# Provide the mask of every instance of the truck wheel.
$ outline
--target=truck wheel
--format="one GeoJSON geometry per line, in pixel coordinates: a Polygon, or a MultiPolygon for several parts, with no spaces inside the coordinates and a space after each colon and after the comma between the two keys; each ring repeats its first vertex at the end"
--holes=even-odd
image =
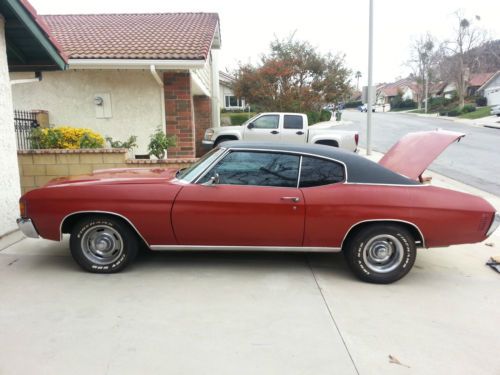
{"type": "Polygon", "coordinates": [[[411,270],[416,258],[416,249],[415,242],[410,233],[404,228],[398,225],[392,224],[375,224],[363,228],[350,239],[344,251],[349,266],[356,276],[362,280],[372,283],[385,284],[394,282],[405,276],[411,270]]]}
{"type": "Polygon", "coordinates": [[[139,244],[136,234],[130,229],[128,225],[119,220],[110,217],[102,216],[90,216],[78,222],[73,228],[71,232],[70,245],[71,254],[74,259],[84,270],[95,273],[114,273],[120,271],[133,261],[137,254],[139,244]]]}

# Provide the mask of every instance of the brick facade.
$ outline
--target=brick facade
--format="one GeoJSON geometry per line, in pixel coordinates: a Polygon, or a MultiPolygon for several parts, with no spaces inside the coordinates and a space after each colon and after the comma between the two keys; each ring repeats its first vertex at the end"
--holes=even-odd
{"type": "Polygon", "coordinates": [[[163,76],[164,82],[165,105],[166,117],[166,133],[169,135],[175,135],[177,139],[177,146],[168,148],[168,158],[191,158],[195,156],[195,133],[193,107],[190,85],[190,72],[165,72],[163,76]]]}
{"type": "Polygon", "coordinates": [[[196,157],[199,157],[206,153],[207,150],[203,147],[202,142],[206,130],[212,126],[211,111],[211,99],[206,96],[194,96],[193,99],[194,114],[195,124],[195,135],[196,157]]]}

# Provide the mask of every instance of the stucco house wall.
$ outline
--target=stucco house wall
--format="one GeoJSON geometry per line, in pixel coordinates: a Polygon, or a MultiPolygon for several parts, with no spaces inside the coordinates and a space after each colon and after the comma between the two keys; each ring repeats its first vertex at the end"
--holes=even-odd
{"type": "MultiPolygon", "coordinates": [[[[31,110],[48,110],[50,124],[55,126],[64,125],[78,127],[86,127],[94,130],[105,136],[111,136],[115,140],[125,140],[131,135],[137,135],[138,148],[134,149],[135,154],[146,154],[150,135],[163,121],[162,90],[149,71],[141,70],[69,70],[61,72],[44,72],[42,81],[34,83],[13,85],[12,90],[14,109],[31,110]],[[96,106],[94,99],[97,95],[104,98],[103,106],[96,106]],[[106,118],[101,118],[103,108],[106,118]]],[[[33,76],[33,74],[19,73],[11,73],[11,80],[20,79],[33,76]]]]}
{"type": "Polygon", "coordinates": [[[0,181],[0,238],[9,233],[17,229],[16,220],[19,214],[18,200],[20,196],[20,183],[17,159],[15,133],[13,130],[14,125],[12,100],[7,61],[5,36],[4,31],[4,20],[0,14],[0,121],[0,152],[1,156],[0,181]]]}

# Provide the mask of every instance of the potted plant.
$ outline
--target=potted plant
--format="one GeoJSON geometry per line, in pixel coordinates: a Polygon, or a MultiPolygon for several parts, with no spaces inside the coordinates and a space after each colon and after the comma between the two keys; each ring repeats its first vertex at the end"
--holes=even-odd
{"type": "Polygon", "coordinates": [[[148,146],[149,155],[153,155],[158,159],[165,159],[168,147],[176,145],[176,141],[175,137],[166,135],[160,126],[158,126],[155,131],[150,137],[150,142],[148,146]]]}

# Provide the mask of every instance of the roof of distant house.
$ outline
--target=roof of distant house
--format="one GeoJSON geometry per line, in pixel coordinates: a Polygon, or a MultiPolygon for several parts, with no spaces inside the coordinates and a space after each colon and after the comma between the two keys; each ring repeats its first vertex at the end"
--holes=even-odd
{"type": "Polygon", "coordinates": [[[153,13],[151,14],[103,14],[81,15],[49,15],[41,16],[65,53],[72,59],[147,59],[170,60],[197,60],[206,59],[211,48],[220,45],[219,17],[217,13],[153,13]]]}
{"type": "Polygon", "coordinates": [[[219,79],[221,83],[231,84],[232,83],[235,81],[235,77],[228,73],[221,71],[219,71],[219,79]]]}
{"type": "Polygon", "coordinates": [[[489,80],[495,73],[496,72],[490,72],[488,73],[475,73],[470,75],[469,82],[469,86],[481,86],[489,80]]]}
{"type": "Polygon", "coordinates": [[[379,88],[380,92],[384,94],[386,96],[394,96],[398,95],[398,91],[402,90],[402,88],[407,87],[413,90],[416,90],[416,82],[410,78],[404,78],[392,83],[387,84],[379,88]]]}

